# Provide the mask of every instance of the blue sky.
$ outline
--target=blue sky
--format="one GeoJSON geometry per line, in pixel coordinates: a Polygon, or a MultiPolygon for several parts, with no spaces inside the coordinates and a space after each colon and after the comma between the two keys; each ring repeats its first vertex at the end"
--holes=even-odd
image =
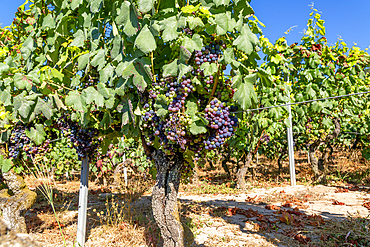
{"type": "MultiPolygon", "coordinates": [[[[328,43],[335,43],[339,36],[350,46],[356,41],[358,46],[364,49],[370,46],[370,0],[357,0],[353,1],[343,0],[316,0],[314,3],[315,8],[322,12],[322,17],[325,21],[328,43]]],[[[265,36],[273,42],[281,36],[286,36],[289,44],[299,41],[302,36],[302,32],[306,26],[311,10],[309,6],[313,1],[308,0],[252,0],[251,4],[254,9],[257,16],[267,27],[263,29],[265,36]],[[296,26],[290,34],[286,35],[283,33],[292,26],[296,26]]],[[[0,20],[1,26],[9,25],[12,21],[17,7],[23,3],[23,0],[0,0],[0,20]]]]}

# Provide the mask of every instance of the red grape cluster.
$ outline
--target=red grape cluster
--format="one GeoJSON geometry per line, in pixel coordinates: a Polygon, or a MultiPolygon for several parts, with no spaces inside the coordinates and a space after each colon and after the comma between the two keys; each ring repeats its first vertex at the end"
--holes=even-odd
{"type": "MultiPolygon", "coordinates": [[[[143,102],[142,118],[147,144],[152,145],[156,142],[160,145],[167,154],[172,154],[177,151],[185,152],[187,150],[192,151],[194,159],[197,160],[204,156],[207,149],[215,149],[225,144],[227,138],[233,135],[234,128],[239,124],[237,118],[231,115],[232,106],[230,104],[233,92],[230,84],[228,80],[224,81],[220,73],[205,76],[201,65],[206,62],[211,63],[218,63],[219,57],[223,53],[222,49],[226,48],[225,43],[221,40],[216,40],[213,36],[211,39],[200,51],[194,51],[192,57],[189,61],[189,65],[193,66],[191,70],[180,78],[173,77],[161,78],[158,82],[153,82],[151,90],[149,92],[148,100],[143,102]],[[193,121],[194,116],[190,116],[188,111],[187,100],[196,103],[198,111],[195,114],[203,117],[206,132],[202,131],[198,134],[192,134],[191,127],[195,128],[193,121]],[[215,94],[211,96],[212,88],[217,85],[215,94]],[[211,99],[210,105],[204,108],[211,99]],[[207,119],[210,124],[205,123],[207,119]]],[[[218,67],[224,70],[227,66],[222,64],[218,67]]]]}
{"type": "Polygon", "coordinates": [[[58,120],[57,124],[63,135],[68,138],[71,142],[71,147],[75,148],[80,161],[87,156],[91,157],[95,155],[95,151],[99,146],[100,142],[96,138],[98,134],[98,130],[94,128],[88,128],[84,129],[80,127],[77,123],[70,120],[67,116],[63,116],[58,120]]]}
{"type": "Polygon", "coordinates": [[[29,138],[26,135],[26,131],[25,133],[26,127],[24,126],[18,125],[14,128],[12,129],[9,141],[8,152],[9,157],[15,159],[17,158],[23,149],[23,147],[31,142],[29,138]]]}
{"type": "Polygon", "coordinates": [[[26,134],[26,127],[21,125],[16,125],[14,129],[11,131],[11,135],[9,140],[9,144],[8,151],[9,157],[14,159],[18,158],[22,151],[26,154],[26,156],[31,158],[32,156],[41,154],[49,151],[49,147],[50,141],[49,139],[44,142],[43,145],[37,146],[33,144],[32,144],[30,139],[26,134]]]}
{"type": "Polygon", "coordinates": [[[202,47],[201,51],[195,51],[195,64],[199,66],[206,62],[212,63],[216,63],[219,59],[219,55],[223,54],[223,53],[220,48],[226,48],[226,44],[221,40],[215,42],[214,37],[211,42],[204,47],[202,47]]]}
{"type": "Polygon", "coordinates": [[[213,99],[207,106],[205,110],[206,114],[204,115],[209,122],[209,126],[214,130],[208,138],[208,139],[203,141],[204,145],[205,145],[205,149],[210,150],[215,149],[219,147],[225,143],[226,138],[231,137],[233,134],[234,129],[232,129],[238,125],[238,119],[235,117],[230,115],[230,107],[226,106],[226,104],[222,102],[217,99],[213,99]]]}

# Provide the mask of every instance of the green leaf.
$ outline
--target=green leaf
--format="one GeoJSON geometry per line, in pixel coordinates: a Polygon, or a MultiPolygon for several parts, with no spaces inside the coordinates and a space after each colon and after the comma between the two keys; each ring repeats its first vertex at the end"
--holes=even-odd
{"type": "Polygon", "coordinates": [[[72,0],[71,5],[71,9],[74,10],[78,7],[83,3],[83,0],[72,0]]]}
{"type": "Polygon", "coordinates": [[[139,49],[144,53],[147,54],[153,51],[157,48],[156,42],[153,35],[149,29],[147,25],[145,25],[142,29],[139,34],[135,40],[135,46],[139,49]]]}
{"type": "Polygon", "coordinates": [[[106,62],[105,57],[105,49],[100,49],[91,61],[90,64],[95,67],[98,66],[98,70],[99,70],[104,66],[106,62]]]}
{"type": "Polygon", "coordinates": [[[54,18],[52,14],[51,13],[49,14],[45,17],[44,16],[42,27],[43,29],[48,28],[52,29],[55,28],[55,23],[56,25],[54,18]]]}
{"type": "Polygon", "coordinates": [[[108,112],[104,112],[104,115],[102,121],[100,122],[100,126],[104,129],[108,129],[110,127],[112,120],[110,114],[108,112]]]}
{"type": "Polygon", "coordinates": [[[97,86],[98,92],[101,94],[107,99],[111,97],[110,90],[107,88],[106,88],[105,84],[101,83],[100,82],[97,86]]]}
{"type": "Polygon", "coordinates": [[[185,36],[183,39],[182,46],[184,47],[191,52],[195,51],[193,50],[197,50],[199,51],[203,47],[203,43],[201,38],[199,34],[194,34],[192,38],[191,39],[185,36]]]}
{"type": "Polygon", "coordinates": [[[14,165],[12,161],[9,159],[4,159],[2,155],[0,155],[1,159],[0,158],[1,166],[2,173],[6,173],[10,171],[10,170],[13,166],[14,165]]]}
{"type": "Polygon", "coordinates": [[[230,19],[228,15],[225,13],[220,13],[215,15],[215,22],[217,25],[216,29],[216,33],[219,35],[225,35],[227,31],[233,31],[228,29],[230,29],[229,26],[230,19]]]}
{"type": "Polygon", "coordinates": [[[35,104],[35,103],[36,102],[32,101],[26,99],[28,98],[24,97],[24,94],[17,95],[19,96],[14,97],[14,112],[16,112],[16,111],[24,118],[28,118],[31,112],[31,106],[35,104]]]}
{"type": "Polygon", "coordinates": [[[85,37],[84,33],[80,28],[76,33],[75,32],[73,36],[74,38],[74,39],[70,44],[69,46],[72,47],[72,46],[81,47],[84,45],[85,37]]]}
{"type": "Polygon", "coordinates": [[[249,55],[254,51],[254,47],[258,44],[258,40],[257,36],[253,33],[252,32],[247,24],[245,24],[242,29],[240,34],[237,39],[234,40],[233,45],[237,47],[240,50],[244,52],[248,55],[249,55]]]}
{"type": "Polygon", "coordinates": [[[119,27],[117,28],[123,28],[123,32],[129,37],[130,37],[136,34],[138,30],[139,26],[139,22],[134,9],[132,7],[129,1],[124,1],[121,6],[121,7],[117,9],[118,16],[116,18],[116,23],[119,27]]]}
{"type": "Polygon", "coordinates": [[[103,1],[104,0],[92,0],[91,3],[90,7],[90,11],[93,13],[97,13],[98,12],[103,1]]]}
{"type": "Polygon", "coordinates": [[[223,5],[227,6],[230,2],[230,0],[213,0],[213,1],[216,5],[216,7],[221,6],[219,5],[223,5]]]}
{"type": "Polygon", "coordinates": [[[138,8],[140,12],[145,13],[152,9],[154,5],[155,0],[138,0],[137,2],[138,8]]]}
{"type": "Polygon", "coordinates": [[[159,21],[160,30],[163,30],[162,35],[163,36],[161,36],[164,42],[168,42],[173,40],[177,38],[179,34],[178,35],[177,28],[177,20],[176,16],[172,16],[161,21],[159,21]]]}
{"type": "Polygon", "coordinates": [[[0,75],[3,73],[7,73],[9,70],[9,65],[1,63],[0,64],[0,75]]]}
{"type": "Polygon", "coordinates": [[[198,10],[201,4],[196,5],[198,6],[188,5],[186,6],[181,8],[181,11],[184,13],[190,13],[194,12],[198,10]]]}
{"type": "Polygon", "coordinates": [[[86,104],[90,104],[93,102],[95,102],[98,107],[104,107],[104,103],[105,101],[103,95],[98,92],[93,86],[91,86],[83,90],[86,96],[86,104]]]}
{"type": "Polygon", "coordinates": [[[250,15],[254,14],[254,11],[252,7],[250,6],[249,1],[241,0],[236,0],[235,3],[236,6],[234,8],[235,14],[237,17],[240,13],[243,17],[246,17],[250,15]]]}
{"type": "Polygon", "coordinates": [[[191,57],[192,53],[184,47],[182,46],[180,46],[180,60],[179,58],[180,63],[187,63],[187,62],[191,57]]]}
{"type": "Polygon", "coordinates": [[[196,114],[198,111],[198,107],[196,103],[191,101],[187,101],[186,105],[186,109],[185,113],[189,115],[193,121],[193,122],[199,120],[199,117],[196,116],[196,114]]]}
{"type": "Polygon", "coordinates": [[[204,123],[202,122],[204,121],[199,120],[197,121],[193,121],[190,127],[190,132],[194,135],[203,134],[201,133],[206,133],[207,131],[207,129],[204,123]]]}
{"type": "Polygon", "coordinates": [[[65,104],[68,106],[73,106],[73,108],[77,111],[81,112],[85,112],[86,110],[86,102],[85,98],[81,95],[80,95],[78,91],[70,91],[65,99],[65,104]]]}
{"type": "Polygon", "coordinates": [[[48,119],[52,119],[51,118],[53,114],[53,110],[51,105],[50,102],[45,102],[40,96],[37,101],[37,103],[35,107],[35,114],[37,115],[41,113],[48,119]]]}
{"type": "Polygon", "coordinates": [[[234,95],[233,99],[238,102],[238,103],[244,111],[245,110],[249,108],[255,103],[257,102],[257,98],[256,94],[254,90],[254,86],[256,82],[257,76],[257,74],[251,74],[244,77],[240,75],[233,77],[233,88],[236,88],[237,90],[234,95]]]}
{"type": "Polygon", "coordinates": [[[167,115],[168,111],[168,104],[165,96],[163,95],[159,95],[156,99],[156,101],[154,105],[155,111],[156,109],[156,113],[159,117],[163,117],[167,115]]]}
{"type": "Polygon", "coordinates": [[[44,130],[44,126],[41,124],[36,124],[35,127],[37,128],[33,128],[33,126],[30,131],[26,130],[26,135],[37,145],[41,145],[45,140],[46,134],[44,130]]]}
{"type": "Polygon", "coordinates": [[[109,79],[113,76],[114,72],[114,67],[110,64],[108,64],[105,68],[99,71],[99,75],[100,75],[99,79],[101,83],[105,83],[108,82],[109,79]]]}
{"type": "Polygon", "coordinates": [[[122,113],[122,126],[129,124],[132,120],[135,126],[135,116],[133,112],[133,108],[132,103],[129,97],[127,96],[117,107],[117,111],[120,113],[122,113]]]}
{"type": "Polygon", "coordinates": [[[207,76],[215,74],[218,70],[217,64],[213,63],[206,62],[201,65],[200,69],[202,69],[205,71],[203,72],[205,76],[207,76]]]}
{"type": "Polygon", "coordinates": [[[82,70],[85,69],[89,62],[90,54],[88,53],[81,55],[78,57],[78,70],[82,70]]]}
{"type": "Polygon", "coordinates": [[[19,73],[16,73],[14,76],[14,85],[19,89],[25,89],[30,90],[32,86],[31,81],[32,80],[28,80],[26,76],[19,73]]]}
{"type": "Polygon", "coordinates": [[[178,69],[179,71],[178,64],[178,59],[176,59],[170,63],[163,66],[163,75],[164,77],[175,76],[178,74],[178,69]]]}
{"type": "Polygon", "coordinates": [[[189,24],[189,28],[193,30],[194,29],[197,27],[203,27],[204,25],[204,24],[200,18],[198,17],[188,16],[187,19],[187,23],[189,24]]]}

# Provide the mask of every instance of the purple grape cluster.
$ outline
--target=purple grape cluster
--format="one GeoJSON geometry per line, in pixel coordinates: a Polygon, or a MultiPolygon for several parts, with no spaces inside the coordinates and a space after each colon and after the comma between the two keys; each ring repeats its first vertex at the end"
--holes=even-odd
{"type": "Polygon", "coordinates": [[[225,143],[226,138],[233,136],[234,129],[238,124],[238,119],[234,116],[230,116],[230,107],[226,106],[226,104],[222,102],[217,99],[213,99],[210,103],[206,108],[205,111],[206,112],[205,116],[209,123],[210,128],[216,130],[210,134],[207,140],[204,140],[205,149],[210,150],[215,149],[219,147],[225,143]]]}
{"type": "Polygon", "coordinates": [[[77,123],[70,120],[68,116],[63,116],[58,120],[57,124],[63,135],[68,138],[71,142],[71,147],[75,148],[80,161],[87,156],[91,156],[95,155],[95,151],[99,146],[99,142],[96,138],[98,134],[98,130],[94,128],[88,128],[84,129],[80,127],[77,123]]]}
{"type": "Polygon", "coordinates": [[[195,51],[195,64],[199,66],[206,62],[214,63],[218,61],[219,57],[219,55],[223,54],[221,48],[226,48],[226,45],[222,40],[216,41],[213,40],[208,44],[204,47],[202,47],[201,51],[195,51]]]}
{"type": "Polygon", "coordinates": [[[270,140],[270,136],[265,134],[263,137],[262,136],[260,140],[264,143],[267,144],[269,143],[271,139],[270,140]]]}
{"type": "Polygon", "coordinates": [[[21,152],[23,151],[27,156],[28,157],[32,157],[30,156],[35,155],[43,153],[48,152],[49,148],[50,141],[49,139],[44,142],[42,146],[36,146],[32,144],[30,139],[26,134],[25,129],[26,131],[26,127],[21,125],[17,125],[11,132],[11,135],[9,141],[9,145],[8,149],[9,153],[9,157],[14,159],[18,158],[21,152]]]}
{"type": "Polygon", "coordinates": [[[189,28],[184,28],[183,31],[186,35],[192,36],[193,35],[193,31],[189,28]]]}
{"type": "Polygon", "coordinates": [[[18,125],[13,129],[12,129],[9,141],[8,152],[9,157],[15,159],[17,158],[23,149],[23,148],[25,145],[30,143],[30,139],[26,136],[25,130],[26,130],[25,126],[18,125]]]}

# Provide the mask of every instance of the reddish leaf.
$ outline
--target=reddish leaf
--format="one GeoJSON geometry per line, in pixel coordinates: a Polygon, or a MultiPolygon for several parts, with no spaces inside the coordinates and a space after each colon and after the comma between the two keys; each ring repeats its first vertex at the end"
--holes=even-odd
{"type": "Polygon", "coordinates": [[[296,235],[295,235],[294,239],[298,240],[300,243],[305,244],[309,243],[311,240],[312,239],[302,234],[298,234],[296,235]]]}
{"type": "Polygon", "coordinates": [[[336,205],[345,205],[345,203],[337,201],[338,200],[333,200],[333,203],[331,204],[336,205]]]}
{"type": "Polygon", "coordinates": [[[367,208],[369,211],[370,209],[370,202],[366,202],[362,204],[364,205],[363,206],[367,208]]]}
{"type": "Polygon", "coordinates": [[[275,205],[266,205],[265,208],[269,210],[280,210],[280,207],[279,207],[275,205]]]}

